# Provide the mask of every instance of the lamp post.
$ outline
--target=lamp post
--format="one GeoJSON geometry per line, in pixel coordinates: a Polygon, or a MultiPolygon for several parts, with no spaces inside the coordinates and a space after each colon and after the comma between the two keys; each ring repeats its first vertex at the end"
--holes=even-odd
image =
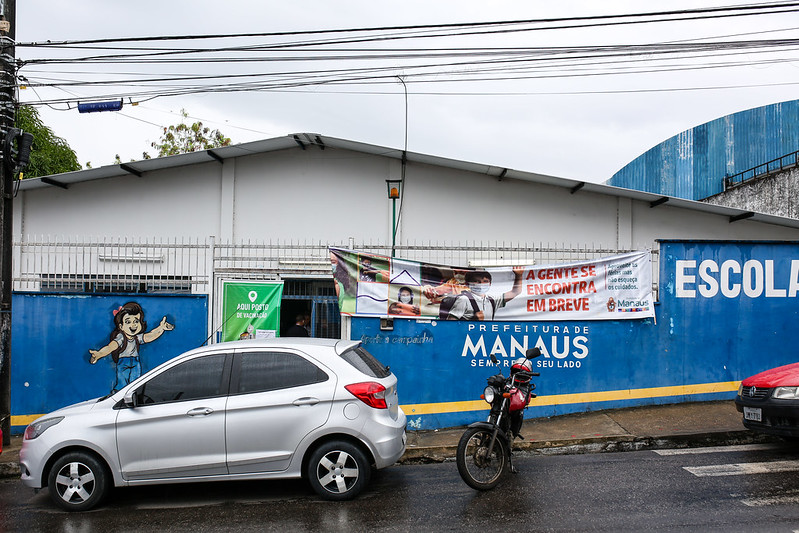
{"type": "Polygon", "coordinates": [[[392,226],[391,230],[392,236],[392,241],[391,256],[394,257],[395,253],[396,240],[397,224],[396,202],[401,196],[402,180],[386,180],[388,198],[392,201],[392,226]]]}

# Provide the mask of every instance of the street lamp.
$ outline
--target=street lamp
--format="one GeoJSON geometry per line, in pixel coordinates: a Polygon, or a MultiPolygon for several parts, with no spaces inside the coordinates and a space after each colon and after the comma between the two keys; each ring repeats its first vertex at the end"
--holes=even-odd
{"type": "Polygon", "coordinates": [[[392,201],[392,240],[391,257],[395,256],[396,235],[397,229],[397,223],[396,202],[401,196],[402,180],[386,180],[388,198],[392,201]]]}

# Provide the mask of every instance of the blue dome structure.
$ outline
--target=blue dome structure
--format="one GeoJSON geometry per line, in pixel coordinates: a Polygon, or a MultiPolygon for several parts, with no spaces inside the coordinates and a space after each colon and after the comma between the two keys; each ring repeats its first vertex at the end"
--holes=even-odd
{"type": "Polygon", "coordinates": [[[619,170],[606,184],[692,200],[701,200],[725,191],[725,178],[748,171],[789,154],[799,151],[799,99],[746,110],[722,117],[685,131],[652,148],[619,170]]]}

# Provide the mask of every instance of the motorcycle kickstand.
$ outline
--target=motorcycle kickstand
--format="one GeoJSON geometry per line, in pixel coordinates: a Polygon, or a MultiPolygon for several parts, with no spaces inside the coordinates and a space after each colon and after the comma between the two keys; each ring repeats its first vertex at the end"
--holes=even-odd
{"type": "Polygon", "coordinates": [[[512,450],[509,454],[509,456],[510,472],[513,474],[518,474],[519,472],[513,464],[512,455],[512,450]]]}

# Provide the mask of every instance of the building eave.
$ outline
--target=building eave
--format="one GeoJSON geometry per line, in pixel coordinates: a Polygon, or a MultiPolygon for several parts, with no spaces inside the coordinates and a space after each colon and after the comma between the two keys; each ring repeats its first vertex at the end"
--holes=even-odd
{"type": "Polygon", "coordinates": [[[649,203],[652,209],[681,208],[726,217],[733,223],[744,220],[795,228],[799,228],[799,220],[743,210],[603,184],[510,169],[505,167],[452,159],[414,152],[403,153],[403,150],[311,133],[296,133],[285,136],[179,155],[149,159],[43,177],[21,180],[19,190],[23,191],[49,187],[69,188],[73,184],[95,180],[126,176],[137,179],[149,172],[206,163],[222,163],[228,159],[291,149],[318,149],[335,148],[399,160],[405,158],[409,162],[471,172],[492,177],[499,180],[513,179],[567,189],[573,194],[600,194],[649,203]]]}

